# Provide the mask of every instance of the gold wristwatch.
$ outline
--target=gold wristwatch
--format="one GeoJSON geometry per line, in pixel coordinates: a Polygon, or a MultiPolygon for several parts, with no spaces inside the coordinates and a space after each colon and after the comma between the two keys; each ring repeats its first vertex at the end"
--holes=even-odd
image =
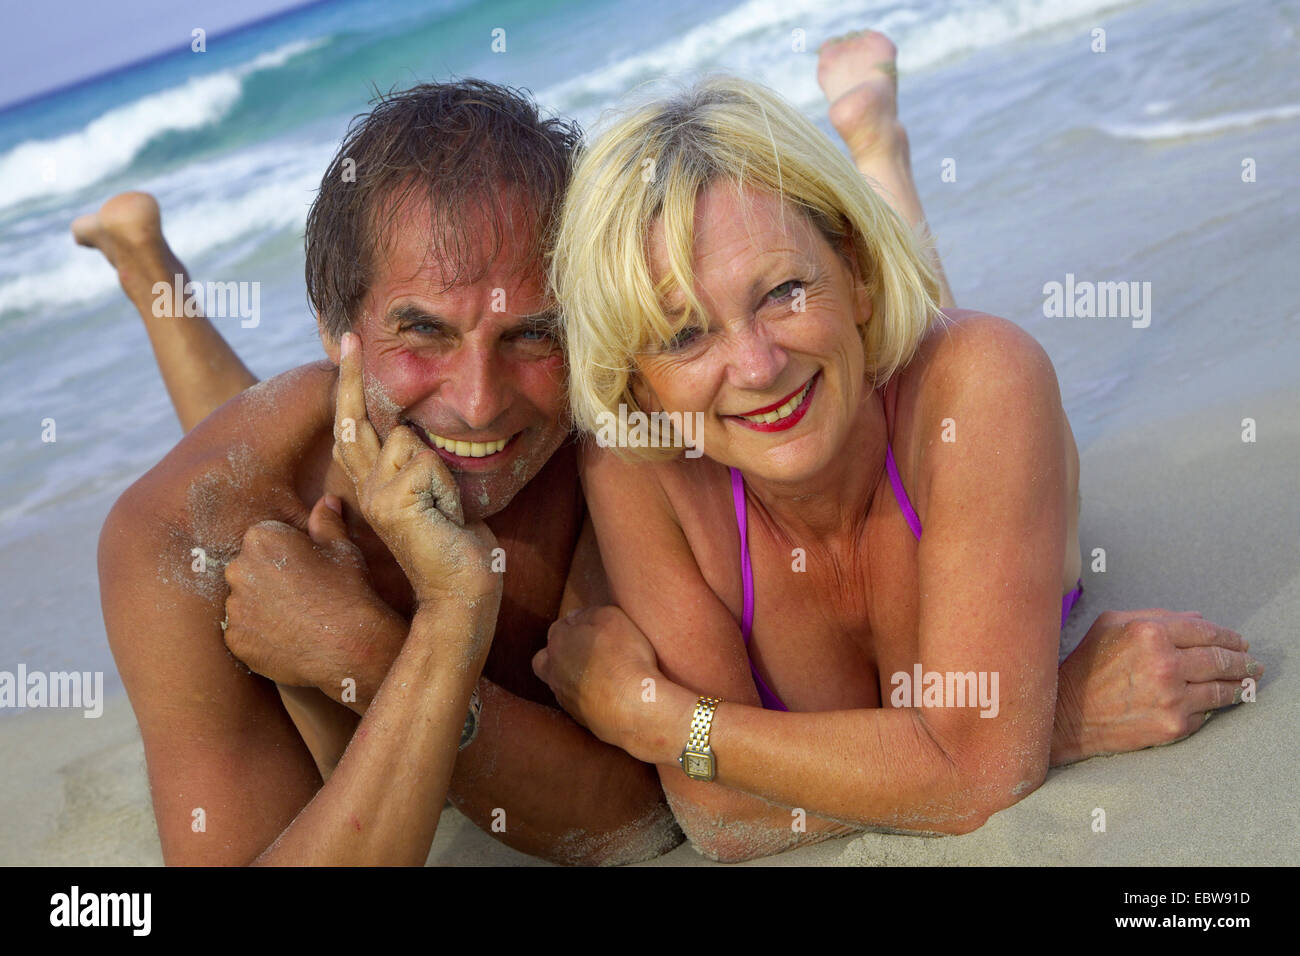
{"type": "Polygon", "coordinates": [[[716,777],[716,762],[709,743],[711,725],[715,710],[722,701],[718,698],[700,697],[692,719],[690,736],[678,761],[686,775],[694,780],[711,781],[716,777]]]}

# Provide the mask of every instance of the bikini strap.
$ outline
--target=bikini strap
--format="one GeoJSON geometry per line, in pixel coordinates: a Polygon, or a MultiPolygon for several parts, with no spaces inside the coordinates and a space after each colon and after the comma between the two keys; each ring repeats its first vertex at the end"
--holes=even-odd
{"type": "Polygon", "coordinates": [[[739,530],[743,588],[743,602],[742,632],[744,641],[747,647],[751,637],[754,609],[754,590],[752,568],[748,546],[747,527],[747,513],[743,480],[741,472],[732,466],[730,470],[734,506],[739,530]]]}
{"type": "Polygon", "coordinates": [[[892,446],[887,443],[886,467],[891,486],[901,511],[904,515],[911,530],[916,538],[920,539],[922,530],[919,517],[912,506],[903,486],[892,451],[892,446]]]}

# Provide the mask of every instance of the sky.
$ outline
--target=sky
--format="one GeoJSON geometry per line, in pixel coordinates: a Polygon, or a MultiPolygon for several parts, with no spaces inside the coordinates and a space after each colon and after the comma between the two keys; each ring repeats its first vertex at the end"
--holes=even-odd
{"type": "Polygon", "coordinates": [[[189,48],[193,28],[202,27],[209,37],[305,4],[308,0],[34,0],[19,0],[3,3],[4,28],[0,30],[0,108],[172,49],[189,48]]]}

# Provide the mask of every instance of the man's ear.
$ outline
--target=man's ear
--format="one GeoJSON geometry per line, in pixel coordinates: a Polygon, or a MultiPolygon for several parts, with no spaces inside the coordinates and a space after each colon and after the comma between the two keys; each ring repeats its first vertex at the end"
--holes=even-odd
{"type": "Polygon", "coordinates": [[[341,363],[341,341],[333,337],[327,330],[318,313],[317,318],[319,339],[329,359],[336,367],[341,363]]]}

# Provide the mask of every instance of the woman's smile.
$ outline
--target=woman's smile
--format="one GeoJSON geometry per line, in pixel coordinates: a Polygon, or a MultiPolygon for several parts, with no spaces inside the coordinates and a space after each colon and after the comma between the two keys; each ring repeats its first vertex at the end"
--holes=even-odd
{"type": "Polygon", "coordinates": [[[811,405],[821,375],[820,371],[789,396],[775,403],[742,415],[726,416],[739,426],[762,432],[771,432],[784,431],[794,427],[803,419],[811,405]]]}

